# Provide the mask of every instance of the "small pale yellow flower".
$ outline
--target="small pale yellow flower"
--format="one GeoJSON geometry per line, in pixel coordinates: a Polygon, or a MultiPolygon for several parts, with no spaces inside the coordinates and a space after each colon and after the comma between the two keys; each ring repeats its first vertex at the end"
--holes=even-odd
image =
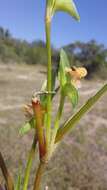
{"type": "Polygon", "coordinates": [[[70,74],[71,78],[71,83],[77,88],[81,86],[80,79],[84,78],[87,74],[87,70],[83,67],[72,67],[70,68],[66,68],[66,72],[70,74]]]}

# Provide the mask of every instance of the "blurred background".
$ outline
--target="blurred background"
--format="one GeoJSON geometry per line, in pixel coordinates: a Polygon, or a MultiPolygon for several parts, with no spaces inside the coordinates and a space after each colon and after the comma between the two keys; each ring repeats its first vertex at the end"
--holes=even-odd
{"type": "MultiPolygon", "coordinates": [[[[42,83],[46,77],[46,70],[47,62],[45,38],[45,27],[44,23],[45,5],[46,1],[42,0],[37,1],[35,0],[18,0],[1,0],[0,3],[0,148],[6,161],[7,166],[16,178],[19,165],[23,165],[21,169],[24,169],[26,162],[27,152],[31,146],[33,131],[32,131],[24,136],[19,135],[19,129],[24,124],[25,120],[24,114],[22,110],[23,105],[30,102],[31,98],[33,92],[40,90],[42,83]]],[[[107,102],[106,104],[107,95],[105,95],[85,117],[81,121],[63,141],[56,152],[48,167],[48,171],[45,175],[44,184],[49,186],[49,189],[54,190],[107,190],[107,102]]],[[[84,1],[80,0],[75,0],[81,19],[79,23],[72,19],[69,15],[62,13],[57,13],[53,19],[52,26],[52,51],[53,73],[59,65],[59,56],[60,48],[64,48],[68,55],[71,66],[83,66],[87,68],[88,74],[86,78],[82,82],[82,86],[79,90],[80,97],[79,104],[77,109],[105,83],[107,79],[107,40],[106,36],[107,32],[107,10],[107,1],[105,0],[84,1]]],[[[71,115],[72,111],[71,105],[66,100],[62,123],[71,115]]],[[[30,190],[33,183],[33,178],[36,165],[35,161],[29,186],[30,190]]],[[[54,104],[53,112],[55,113],[58,102],[56,97],[54,104]]],[[[3,181],[1,173],[0,174],[0,183],[4,182],[3,181]]]]}

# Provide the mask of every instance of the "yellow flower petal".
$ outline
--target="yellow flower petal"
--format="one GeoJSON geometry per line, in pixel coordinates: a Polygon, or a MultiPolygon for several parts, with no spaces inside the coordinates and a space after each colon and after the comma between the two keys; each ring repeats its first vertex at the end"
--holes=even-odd
{"type": "Polygon", "coordinates": [[[80,78],[84,78],[87,74],[87,70],[83,67],[80,67],[76,69],[77,72],[80,77],[80,78]]]}
{"type": "Polygon", "coordinates": [[[70,68],[66,68],[66,72],[70,74],[72,79],[77,79],[78,80],[85,77],[87,74],[87,70],[83,67],[72,67],[70,68]]]}

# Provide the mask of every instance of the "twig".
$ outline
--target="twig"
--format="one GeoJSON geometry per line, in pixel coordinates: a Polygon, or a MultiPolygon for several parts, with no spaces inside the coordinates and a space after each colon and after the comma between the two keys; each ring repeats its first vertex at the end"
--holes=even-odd
{"type": "Polygon", "coordinates": [[[14,187],[13,180],[8,171],[6,166],[2,155],[0,151],[0,167],[6,183],[7,190],[14,190],[14,187]]]}

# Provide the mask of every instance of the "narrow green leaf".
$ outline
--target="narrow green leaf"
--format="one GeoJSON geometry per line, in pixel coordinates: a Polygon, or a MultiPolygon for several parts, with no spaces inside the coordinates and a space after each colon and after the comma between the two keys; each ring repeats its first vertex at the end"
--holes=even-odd
{"type": "Polygon", "coordinates": [[[63,63],[64,67],[70,67],[69,61],[66,53],[64,50],[65,49],[61,49],[60,55],[61,59],[61,60],[63,63]]]}
{"type": "Polygon", "coordinates": [[[54,9],[54,11],[62,11],[66,12],[76,19],[76,20],[80,20],[80,17],[77,10],[75,5],[73,1],[74,0],[55,0],[54,9]]]}
{"type": "Polygon", "coordinates": [[[35,121],[33,117],[29,122],[27,122],[20,128],[19,133],[20,135],[24,135],[29,132],[32,128],[35,128],[35,121]]]}
{"type": "Polygon", "coordinates": [[[62,49],[61,48],[60,56],[60,60],[59,73],[60,86],[63,87],[67,82],[66,68],[69,67],[70,67],[68,58],[65,51],[62,49]]]}
{"type": "Polygon", "coordinates": [[[70,83],[69,83],[65,84],[65,85],[62,90],[62,94],[65,96],[67,96],[70,100],[72,104],[73,108],[75,108],[78,103],[78,92],[76,88],[70,83]]]}
{"type": "Polygon", "coordinates": [[[66,134],[67,133],[74,127],[87,112],[91,109],[94,105],[104,94],[105,93],[107,92],[107,84],[105,84],[98,92],[85,103],[85,105],[83,105],[77,113],[73,116],[68,119],[63,126],[63,127],[60,128],[57,133],[56,139],[56,143],[62,139],[66,134]]]}

